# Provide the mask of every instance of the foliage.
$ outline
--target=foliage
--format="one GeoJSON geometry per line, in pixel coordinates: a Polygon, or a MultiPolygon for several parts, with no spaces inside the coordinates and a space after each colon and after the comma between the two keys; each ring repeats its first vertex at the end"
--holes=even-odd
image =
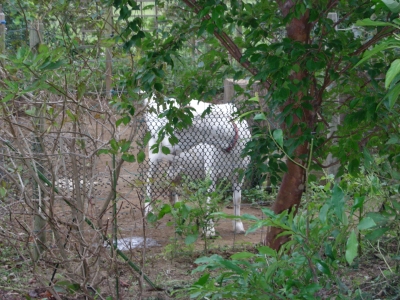
{"type": "MultiPolygon", "coordinates": [[[[171,216],[173,221],[167,223],[168,226],[174,226],[176,234],[183,239],[186,246],[195,243],[200,236],[210,231],[210,226],[214,226],[214,222],[219,220],[211,215],[220,209],[221,202],[224,198],[224,191],[227,188],[220,184],[214,192],[209,192],[210,186],[213,184],[208,177],[203,181],[193,181],[189,178],[183,175],[183,182],[179,191],[180,201],[174,204],[163,204],[156,213],[149,213],[147,219],[152,222],[162,219],[166,215],[171,216]]],[[[178,246],[180,242],[173,239],[173,242],[178,246]]],[[[205,251],[207,251],[207,241],[205,244],[205,251]]]]}
{"type": "MultiPolygon", "coordinates": [[[[382,99],[385,105],[393,109],[395,104],[398,99],[400,92],[399,82],[400,69],[399,67],[400,63],[400,59],[395,59],[391,64],[389,68],[386,73],[385,83],[385,87],[388,91],[386,96],[382,99]]],[[[372,49],[368,51],[364,54],[362,59],[356,64],[359,65],[372,58],[374,55],[381,54],[381,52],[391,49],[398,49],[400,46],[400,42],[399,37],[395,32],[392,37],[388,39],[383,41],[372,49]]],[[[400,29],[400,18],[391,19],[391,22],[376,21],[369,19],[359,20],[355,25],[362,26],[383,27],[385,28],[392,27],[396,29],[400,29]]],[[[391,13],[397,14],[399,11],[400,4],[395,1],[381,1],[387,8],[391,13]]]]}
{"type": "Polygon", "coordinates": [[[253,188],[242,190],[242,194],[243,200],[251,203],[255,205],[266,205],[271,203],[276,197],[276,188],[263,185],[264,186],[258,186],[258,185],[253,188]]]}
{"type": "MultiPolygon", "coordinates": [[[[9,52],[1,57],[6,62],[1,80],[2,100],[2,116],[10,117],[18,113],[17,100],[26,96],[28,100],[23,110],[31,119],[32,132],[38,131],[37,112],[42,111],[46,120],[46,132],[56,131],[67,123],[80,123],[82,115],[81,104],[91,85],[100,90],[104,71],[104,48],[112,49],[114,56],[123,58],[115,71],[116,92],[110,105],[124,115],[116,121],[116,125],[128,124],[137,111],[141,98],[154,94],[159,102],[172,95],[184,106],[192,98],[211,101],[221,92],[221,82],[228,76],[236,79],[250,79],[250,85],[258,80],[268,90],[266,95],[252,98],[236,86],[236,93],[245,95],[246,101],[237,115],[257,123],[246,151],[261,175],[271,171],[274,183],[279,181],[281,173],[289,170],[280,160],[286,154],[293,161],[320,171],[329,152],[341,165],[337,178],[344,178],[338,183],[310,184],[298,215],[294,216],[295,208],[277,215],[264,208],[267,220],[258,220],[248,215],[242,218],[255,222],[251,230],[265,226],[278,227],[293,238],[281,250],[290,249],[290,253],[277,252],[266,247],[259,248],[257,253],[240,253],[229,260],[216,256],[199,260],[199,271],[213,270],[204,276],[192,287],[192,297],[252,298],[258,299],[276,295],[285,298],[315,298],[321,290],[338,289],[337,293],[353,296],[337,275],[345,264],[355,265],[367,246],[380,248],[378,242],[399,239],[399,168],[399,65],[397,49],[398,5],[396,1],[374,1],[373,6],[359,1],[297,1],[286,16],[279,5],[285,1],[183,1],[169,8],[173,18],[165,18],[163,26],[157,28],[131,13],[140,9],[138,2],[130,0],[111,0],[119,15],[114,37],[106,36],[104,14],[97,1],[91,3],[82,16],[76,9],[76,1],[9,1],[6,8],[8,27],[13,30],[23,25],[26,41],[30,20],[42,19],[46,26],[45,45],[40,46],[35,53],[20,43],[7,43],[9,52]],[[306,16],[312,29],[305,44],[286,37],[286,30],[292,22],[306,16]],[[36,97],[44,92],[48,95],[60,97],[65,105],[58,109],[45,98],[36,97]],[[96,29],[97,35],[84,39],[80,24],[96,29]],[[341,123],[332,136],[330,123],[341,114],[341,123]],[[307,161],[311,156],[296,151],[302,146],[313,150],[312,161],[307,161]],[[338,22],[333,22],[327,15],[327,8],[338,13],[338,22]],[[271,112],[275,117],[280,128],[273,128],[271,112]],[[364,29],[354,28],[354,24],[363,25],[364,29]]],[[[158,217],[169,212],[174,218],[179,232],[188,244],[193,243],[212,217],[206,207],[205,194],[190,193],[196,205],[186,202],[162,207],[158,217]]],[[[131,154],[131,141],[111,138],[106,147],[98,152],[119,155],[125,162],[144,161],[146,153],[131,154]]],[[[172,109],[166,112],[169,122],[159,136],[189,125],[191,115],[184,111],[172,109]]],[[[390,270],[393,266],[387,258],[397,259],[399,252],[382,255],[390,270]]],[[[281,187],[289,193],[301,187],[300,183],[281,187]]],[[[10,194],[7,184],[0,187],[0,199],[10,194]]],[[[17,166],[8,172],[18,175],[26,170],[17,166]]],[[[207,191],[206,186],[195,186],[198,191],[207,191]]],[[[159,8],[171,1],[158,1],[159,8]]],[[[306,175],[298,177],[303,185],[306,175]]],[[[217,191],[211,198],[219,198],[217,191]]],[[[398,272],[398,264],[391,272],[398,272]]]]}
{"type": "MultiPolygon", "coordinates": [[[[393,164],[398,160],[398,148],[392,143],[397,137],[399,108],[394,99],[396,95],[388,99],[380,76],[385,70],[387,60],[393,61],[393,53],[386,51],[375,59],[359,65],[359,54],[368,53],[368,48],[393,35],[394,30],[386,27],[379,29],[373,24],[364,30],[353,27],[356,22],[374,15],[379,22],[397,19],[381,1],[373,7],[352,2],[335,2],[332,7],[338,17],[336,24],[326,13],[327,1],[295,3],[287,15],[283,15],[281,2],[256,1],[248,3],[233,0],[228,3],[217,1],[184,1],[162,28],[149,32],[144,31],[139,19],[131,17],[130,11],[137,9],[136,2],[119,0],[112,3],[120,12],[119,22],[125,39],[125,46],[140,55],[135,73],[131,76],[126,86],[127,90],[142,90],[149,94],[154,93],[160,103],[164,101],[164,96],[173,97],[184,106],[190,99],[211,100],[216,93],[212,78],[220,80],[233,73],[234,80],[249,79],[249,86],[257,81],[269,91],[255,100],[248,97],[238,114],[256,123],[246,150],[258,174],[272,173],[271,180],[275,183],[280,180],[280,174],[289,170],[285,164],[278,161],[284,154],[295,160],[302,162],[302,173],[308,157],[305,145],[313,142],[314,150],[311,168],[319,171],[324,167],[324,160],[330,152],[340,165],[338,177],[346,173],[356,176],[367,161],[365,151],[371,153],[378,149],[386,153],[393,164]],[[308,41],[303,43],[284,37],[285,30],[291,22],[301,16],[307,17],[312,27],[308,41]],[[193,44],[193,40],[201,40],[202,47],[209,50],[194,58],[189,67],[182,55],[193,44]],[[190,76],[177,82],[172,90],[169,86],[170,74],[177,72],[190,76]],[[342,121],[334,134],[330,133],[332,123],[340,114],[342,121]],[[274,116],[280,128],[274,128],[271,119],[271,111],[274,116]],[[237,63],[230,63],[228,53],[235,59],[237,63]],[[272,155],[279,149],[280,155],[272,155]]],[[[166,115],[169,122],[158,137],[162,138],[166,134],[173,136],[174,130],[190,125],[190,116],[183,116],[186,112],[170,109],[166,115]]],[[[132,103],[124,101],[128,111],[132,103]]],[[[160,5],[166,5],[170,1],[160,1],[160,5]]],[[[284,189],[298,188],[299,184],[284,189]]],[[[238,94],[246,92],[236,88],[238,94]]],[[[303,175],[292,176],[303,179],[303,175]]]]}
{"type": "MultiPolygon", "coordinates": [[[[193,299],[213,299],[314,299],[327,295],[353,299],[359,292],[349,285],[342,273],[348,264],[353,265],[356,257],[361,254],[358,248],[367,246],[367,240],[375,244],[377,240],[383,238],[379,229],[389,219],[388,210],[392,213],[390,218],[393,225],[384,232],[394,236],[394,240],[398,240],[399,210],[393,216],[393,209],[377,211],[367,203],[378,201],[377,194],[385,191],[385,187],[378,184],[363,191],[362,202],[358,192],[353,190],[354,185],[367,186],[369,178],[361,176],[356,178],[347,178],[341,183],[348,182],[343,188],[335,183],[331,176],[324,185],[318,185],[314,182],[309,184],[309,189],[306,196],[309,200],[304,203],[308,208],[295,215],[286,211],[279,215],[274,214],[269,208],[262,208],[266,218],[260,220],[250,215],[243,215],[241,218],[254,223],[246,232],[251,232],[265,226],[275,226],[283,229],[282,235],[289,235],[293,238],[278,252],[266,246],[257,247],[256,253],[244,252],[234,254],[229,259],[216,255],[200,258],[195,261],[199,266],[193,273],[201,272],[202,276],[188,289],[193,299]],[[360,217],[354,212],[363,211],[360,217]],[[362,235],[366,241],[357,238],[362,235]],[[372,239],[370,235],[375,235],[377,239],[372,239]]],[[[392,259],[391,266],[387,264],[390,276],[397,277],[392,259]]],[[[390,255],[395,258],[399,255],[398,250],[390,255]]],[[[220,217],[231,217],[221,213],[216,213],[220,217]]]]}
{"type": "MultiPolygon", "coordinates": [[[[110,48],[117,43],[104,33],[106,28],[102,13],[96,16],[94,11],[99,2],[88,2],[89,7],[82,13],[76,4],[83,1],[25,1],[10,1],[6,3],[7,27],[29,33],[34,19],[42,22],[46,30],[39,32],[38,44],[31,48],[26,45],[29,40],[27,33],[21,43],[7,43],[6,53],[1,53],[1,72],[0,76],[1,104],[0,110],[1,136],[0,192],[2,240],[26,245],[33,259],[29,261],[33,267],[32,273],[37,281],[36,285],[47,286],[52,277],[46,268],[52,269],[53,276],[57,273],[57,284],[52,283],[49,289],[54,296],[60,298],[60,293],[69,292],[92,297],[95,291],[87,283],[96,277],[88,268],[83,272],[87,262],[92,266],[92,262],[100,268],[98,259],[101,255],[102,241],[109,238],[90,221],[95,219],[100,220],[108,208],[111,199],[116,199],[114,190],[103,189],[108,198],[104,203],[103,212],[97,211],[95,216],[88,211],[88,204],[92,196],[95,177],[99,175],[95,169],[97,158],[96,154],[106,153],[115,154],[111,173],[117,173],[123,162],[144,161],[144,152],[132,154],[132,142],[137,132],[135,128],[126,126],[129,131],[123,139],[115,133],[131,121],[132,116],[120,119],[107,104],[103,89],[105,62],[105,47],[110,48]],[[97,243],[88,256],[83,253],[88,232],[97,237],[97,243]],[[90,38],[82,40],[83,29],[96,31],[90,38]],[[72,253],[68,247],[72,244],[77,246],[72,253]],[[40,220],[43,227],[38,226],[36,220],[40,220]],[[78,263],[84,256],[85,264],[78,263]],[[112,133],[105,138],[103,132],[112,133]],[[42,259],[43,263],[37,264],[37,259],[42,259]],[[62,186],[59,179],[67,184],[62,186]],[[67,214],[62,217],[59,211],[67,214]],[[53,252],[55,246],[58,250],[53,252]]],[[[117,255],[121,257],[152,286],[152,283],[139,267],[120,251],[110,253],[114,260],[117,255]]],[[[123,64],[125,74],[131,64],[130,55],[123,52],[123,64]]],[[[114,263],[103,261],[112,273],[111,278],[118,277],[118,269],[109,267],[114,263]]],[[[13,287],[8,281],[7,288],[17,287],[17,281],[13,287]]],[[[116,48],[114,54],[121,54],[120,48],[116,48]]],[[[120,287],[116,284],[116,295],[120,287]]],[[[115,299],[113,291],[108,292],[115,299]]],[[[118,174],[113,179],[116,184],[118,174]]]]}

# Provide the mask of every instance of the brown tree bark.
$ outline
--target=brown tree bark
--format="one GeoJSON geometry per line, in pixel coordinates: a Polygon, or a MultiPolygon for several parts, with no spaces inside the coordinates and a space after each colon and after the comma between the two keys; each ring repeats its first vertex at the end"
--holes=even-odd
{"type": "MultiPolygon", "coordinates": [[[[305,187],[306,171],[305,167],[307,162],[305,158],[308,158],[309,147],[309,143],[307,142],[297,147],[294,153],[294,162],[290,160],[287,161],[287,173],[285,173],[278,193],[277,198],[272,207],[273,211],[278,214],[286,210],[297,209],[301,199],[305,187]]],[[[288,38],[294,41],[304,43],[308,43],[310,34],[311,26],[309,22],[309,14],[308,11],[299,19],[292,19],[286,28],[288,38]]],[[[283,231],[275,227],[268,227],[267,234],[264,243],[273,249],[277,250],[290,238],[287,236],[276,237],[283,231]]],[[[303,115],[301,119],[293,114],[293,125],[304,123],[313,129],[316,119],[316,113],[303,109],[303,115]]],[[[279,5],[281,12],[285,17],[293,9],[295,5],[293,1],[280,1],[279,5]]],[[[292,74],[293,79],[301,80],[307,76],[307,72],[302,70],[297,73],[292,74]]],[[[296,107],[296,101],[294,96],[290,99],[288,99],[281,109],[283,110],[287,105],[292,104],[296,107]]],[[[292,138],[304,134],[300,128],[299,131],[292,138]]],[[[296,98],[301,99],[304,94],[298,93],[296,98]]],[[[300,103],[297,104],[300,108],[300,103]]]]}

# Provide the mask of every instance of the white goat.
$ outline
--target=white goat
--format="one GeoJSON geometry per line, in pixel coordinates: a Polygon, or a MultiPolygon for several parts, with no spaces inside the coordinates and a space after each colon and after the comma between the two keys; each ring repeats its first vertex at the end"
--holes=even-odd
{"type": "MultiPolygon", "coordinates": [[[[172,147],[166,137],[162,142],[160,146],[165,146],[171,148],[171,154],[167,155],[161,153],[161,148],[158,153],[153,153],[149,150],[150,165],[148,175],[147,195],[151,200],[151,186],[150,181],[160,161],[164,159],[170,161],[169,175],[173,177],[181,173],[187,168],[192,166],[201,171],[202,177],[206,174],[211,177],[212,183],[209,192],[214,191],[216,187],[216,182],[218,178],[227,178],[231,180],[233,192],[234,216],[240,216],[241,190],[241,186],[244,180],[239,180],[239,176],[235,169],[245,169],[250,161],[248,157],[242,158],[241,154],[250,135],[247,123],[232,121],[232,114],[235,109],[233,105],[228,104],[216,105],[212,105],[211,113],[202,118],[201,115],[210,104],[193,100],[189,105],[195,109],[194,114],[193,125],[187,128],[174,132],[179,140],[178,144],[172,147]],[[194,156],[189,167],[191,152],[194,156]]],[[[157,134],[160,128],[166,124],[166,120],[160,120],[155,127],[155,119],[149,113],[146,120],[151,131],[152,137],[149,143],[149,149],[153,146],[157,139],[157,134]]],[[[241,220],[234,220],[234,231],[237,233],[244,233],[244,228],[241,220]]],[[[211,223],[207,232],[207,236],[211,236],[215,234],[214,226],[211,223]]],[[[146,211],[150,211],[150,206],[146,206],[146,211]]]]}

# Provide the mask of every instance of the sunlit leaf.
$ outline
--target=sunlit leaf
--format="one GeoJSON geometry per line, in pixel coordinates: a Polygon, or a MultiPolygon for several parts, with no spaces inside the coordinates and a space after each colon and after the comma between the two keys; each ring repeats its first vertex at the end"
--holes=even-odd
{"type": "Polygon", "coordinates": [[[385,88],[387,89],[390,85],[392,81],[400,72],[400,59],[397,59],[392,62],[390,67],[386,74],[385,83],[385,88]]]}
{"type": "Polygon", "coordinates": [[[380,239],[390,228],[386,227],[382,227],[384,228],[380,228],[376,229],[369,233],[365,235],[365,238],[370,241],[373,242],[374,242],[380,239]]]}
{"type": "Polygon", "coordinates": [[[135,162],[136,160],[134,155],[125,153],[126,154],[123,154],[121,158],[125,161],[128,162],[135,162]]]}
{"type": "Polygon", "coordinates": [[[162,153],[167,155],[171,153],[171,152],[170,148],[166,147],[167,146],[162,146],[162,153]]]}
{"type": "Polygon", "coordinates": [[[356,26],[388,26],[392,26],[392,23],[379,21],[374,21],[370,19],[362,19],[364,20],[359,20],[356,22],[356,26]]]}
{"type": "Polygon", "coordinates": [[[400,12],[400,3],[398,1],[394,0],[382,0],[383,3],[388,7],[391,12],[396,14],[400,12]]]}
{"type": "Polygon", "coordinates": [[[190,234],[186,236],[185,240],[185,244],[188,245],[193,244],[195,241],[196,243],[196,241],[198,237],[198,233],[194,233],[196,234],[190,234]]]}
{"type": "Polygon", "coordinates": [[[255,256],[255,254],[247,252],[238,252],[240,253],[236,253],[231,256],[231,259],[238,260],[243,259],[247,259],[255,256]]]}
{"type": "Polygon", "coordinates": [[[359,230],[363,230],[371,228],[377,225],[371,217],[364,217],[360,222],[357,227],[359,230]]]}
{"type": "Polygon", "coordinates": [[[398,84],[389,90],[389,91],[387,95],[388,101],[389,99],[389,108],[392,109],[393,109],[394,106],[399,97],[400,93],[400,84],[398,84]]]}
{"type": "Polygon", "coordinates": [[[273,137],[279,146],[283,147],[283,133],[282,129],[275,129],[273,132],[273,137]]]}
{"type": "Polygon", "coordinates": [[[145,159],[145,157],[146,157],[144,152],[142,149],[137,155],[137,159],[138,163],[142,163],[145,159]]]}
{"type": "Polygon", "coordinates": [[[204,286],[205,284],[208,280],[210,276],[210,275],[211,274],[207,273],[203,275],[199,278],[200,279],[193,284],[196,285],[204,286]]]}
{"type": "Polygon", "coordinates": [[[254,117],[254,120],[267,120],[267,119],[264,113],[258,113],[260,114],[256,114],[254,117]]]}
{"type": "Polygon", "coordinates": [[[273,249],[267,246],[260,246],[262,247],[258,247],[257,250],[258,250],[260,254],[265,255],[272,257],[276,257],[277,255],[277,254],[276,250],[273,249]]]}
{"type": "Polygon", "coordinates": [[[122,122],[125,126],[126,125],[130,122],[131,119],[130,116],[127,115],[121,118],[116,121],[116,126],[118,127],[122,122]]]}
{"type": "Polygon", "coordinates": [[[353,261],[357,256],[358,244],[357,238],[355,233],[353,229],[347,241],[346,248],[345,257],[347,262],[351,265],[353,261]]]}
{"type": "Polygon", "coordinates": [[[316,266],[318,270],[324,274],[329,275],[331,275],[330,269],[328,265],[323,261],[321,260],[317,260],[316,262],[316,266]]]}

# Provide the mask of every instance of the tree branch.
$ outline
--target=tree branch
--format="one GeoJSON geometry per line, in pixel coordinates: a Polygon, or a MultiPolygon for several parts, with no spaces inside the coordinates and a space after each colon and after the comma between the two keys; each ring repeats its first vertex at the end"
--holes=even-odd
{"type": "MultiPolygon", "coordinates": [[[[243,55],[240,49],[232,39],[232,38],[223,31],[214,30],[215,37],[219,40],[221,44],[235,60],[253,75],[257,75],[259,71],[256,68],[252,67],[249,61],[243,61],[242,59],[243,55]]],[[[192,8],[194,12],[198,14],[202,9],[195,0],[182,0],[188,7],[192,8]]],[[[262,84],[268,89],[272,84],[268,81],[267,81],[262,84]]],[[[210,14],[206,14],[203,18],[203,20],[211,20],[210,14]]]]}

